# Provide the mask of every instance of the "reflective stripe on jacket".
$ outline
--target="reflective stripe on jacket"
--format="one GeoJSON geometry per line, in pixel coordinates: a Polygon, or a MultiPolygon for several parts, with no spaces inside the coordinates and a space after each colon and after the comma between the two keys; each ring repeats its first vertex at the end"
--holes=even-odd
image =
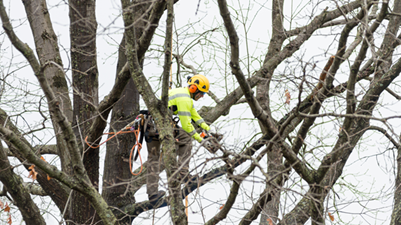
{"type": "Polygon", "coordinates": [[[176,106],[177,110],[173,112],[175,116],[178,115],[183,129],[190,134],[190,136],[199,142],[203,140],[198,133],[197,134],[191,122],[191,119],[201,127],[205,130],[210,130],[210,128],[204,121],[202,117],[198,114],[196,110],[193,106],[193,101],[191,97],[190,98],[190,93],[187,87],[182,88],[178,88],[169,90],[169,96],[168,107],[171,108],[171,106],[176,106]]]}

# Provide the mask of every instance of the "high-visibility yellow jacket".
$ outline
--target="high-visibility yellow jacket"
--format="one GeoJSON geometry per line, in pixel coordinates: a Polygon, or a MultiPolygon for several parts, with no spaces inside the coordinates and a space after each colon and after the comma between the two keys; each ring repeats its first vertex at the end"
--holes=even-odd
{"type": "Polygon", "coordinates": [[[169,97],[168,106],[170,109],[174,108],[174,115],[178,115],[183,129],[190,134],[190,136],[199,142],[201,142],[203,139],[195,130],[191,122],[191,119],[206,131],[210,130],[210,127],[206,124],[204,120],[197,112],[193,105],[193,100],[190,96],[190,93],[187,87],[182,88],[177,88],[169,90],[169,97]]]}

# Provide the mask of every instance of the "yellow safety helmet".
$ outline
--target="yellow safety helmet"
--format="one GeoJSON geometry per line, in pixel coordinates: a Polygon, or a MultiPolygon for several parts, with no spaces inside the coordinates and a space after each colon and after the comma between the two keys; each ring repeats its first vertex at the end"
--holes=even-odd
{"type": "MultiPolygon", "coordinates": [[[[209,85],[210,87],[209,81],[204,75],[198,74],[191,77],[188,79],[188,83],[190,86],[190,91],[191,89],[191,85],[195,85],[197,88],[199,90],[203,92],[209,92],[209,85]]],[[[190,93],[193,93],[197,90],[194,90],[194,91],[190,93]]]]}

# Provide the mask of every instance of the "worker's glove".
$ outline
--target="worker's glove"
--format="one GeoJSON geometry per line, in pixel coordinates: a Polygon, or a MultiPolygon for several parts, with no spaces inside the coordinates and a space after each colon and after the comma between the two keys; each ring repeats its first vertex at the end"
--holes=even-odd
{"type": "Polygon", "coordinates": [[[204,130],[200,135],[203,139],[206,139],[210,137],[211,136],[208,132],[204,130]]]}
{"type": "Polygon", "coordinates": [[[199,135],[203,138],[206,138],[213,137],[219,142],[223,139],[223,135],[216,132],[212,132],[206,131],[205,130],[199,135]]]}
{"type": "Polygon", "coordinates": [[[207,137],[209,138],[205,138],[200,142],[201,146],[205,147],[208,151],[212,153],[217,153],[215,152],[219,149],[218,148],[214,142],[213,139],[213,137],[207,137]]]}

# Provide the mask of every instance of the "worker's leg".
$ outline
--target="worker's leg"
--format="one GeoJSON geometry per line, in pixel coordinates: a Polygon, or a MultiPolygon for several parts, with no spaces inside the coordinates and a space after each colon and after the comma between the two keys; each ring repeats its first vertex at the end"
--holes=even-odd
{"type": "Polygon", "coordinates": [[[181,128],[178,128],[179,132],[175,139],[179,139],[176,143],[177,152],[178,158],[178,168],[182,167],[179,172],[181,176],[186,175],[188,175],[189,171],[189,163],[191,154],[192,146],[192,139],[188,133],[181,128]]]}
{"type": "Polygon", "coordinates": [[[147,143],[148,152],[147,179],[147,193],[149,197],[158,193],[158,189],[159,173],[160,173],[159,169],[160,165],[159,166],[160,150],[160,144],[159,140],[157,140],[153,139],[152,141],[147,143]]]}

